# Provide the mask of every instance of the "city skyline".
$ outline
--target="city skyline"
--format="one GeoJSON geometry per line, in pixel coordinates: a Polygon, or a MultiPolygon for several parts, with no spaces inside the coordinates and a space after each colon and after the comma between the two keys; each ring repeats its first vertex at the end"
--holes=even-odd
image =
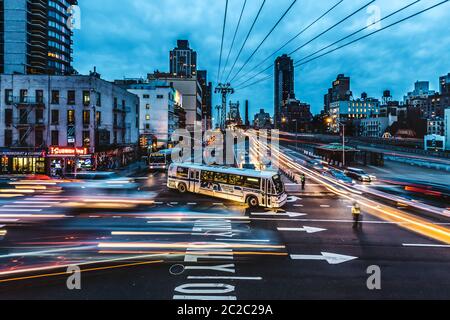
{"type": "MultiPolygon", "coordinates": [[[[206,5],[200,1],[195,1],[195,6],[169,1],[156,5],[135,0],[128,6],[105,6],[103,1],[88,2],[80,1],[82,24],[80,30],[75,30],[74,67],[81,73],[86,74],[95,64],[107,81],[127,77],[145,77],[146,73],[156,70],[169,71],[168,52],[174,48],[178,39],[189,39],[192,48],[198,52],[198,69],[207,69],[215,86],[220,52],[221,22],[224,8],[221,2],[206,5]],[[165,24],[172,27],[161,29],[165,24]],[[111,21],[110,16],[118,17],[111,21]],[[165,20],[157,18],[164,15],[165,20]]],[[[295,70],[296,97],[310,104],[313,114],[319,113],[323,107],[323,95],[337,74],[344,73],[352,78],[352,92],[358,97],[363,91],[374,97],[381,97],[383,90],[390,89],[395,99],[401,99],[403,95],[412,90],[415,80],[429,80],[431,89],[438,90],[438,78],[450,71],[450,63],[444,56],[450,45],[450,39],[440,36],[450,25],[445,18],[445,10],[435,9],[418,16],[413,19],[310,63],[295,70]],[[430,47],[435,48],[430,52],[426,49],[430,47]]],[[[284,20],[273,32],[284,36],[271,35],[239,76],[244,75],[289,39],[289,35],[295,34],[329,8],[323,3],[300,2],[295,4],[284,20]],[[295,18],[300,9],[305,12],[303,21],[295,18]]],[[[289,1],[267,2],[244,49],[240,60],[247,59],[274,23],[289,5],[289,1]]],[[[359,1],[350,3],[343,1],[334,11],[265,63],[268,67],[281,54],[290,52],[367,2],[359,1]]],[[[364,26],[371,15],[363,10],[342,25],[319,38],[292,56],[295,63],[300,58],[328,44],[332,41],[364,26]]],[[[263,92],[249,101],[252,116],[262,108],[273,114],[273,78],[236,93],[231,99],[242,101],[252,96],[252,91],[263,92]]],[[[260,3],[249,3],[244,13],[241,26],[228,65],[231,65],[257,11],[260,3]]],[[[232,1],[230,5],[224,45],[224,61],[227,56],[235,26],[239,17],[242,1],[232,1]]],[[[377,1],[382,17],[406,5],[400,1],[377,1]]],[[[430,3],[418,3],[395,16],[383,21],[382,27],[426,7],[430,3]]],[[[214,96],[213,105],[219,104],[219,97],[214,96]]],[[[269,68],[267,75],[273,74],[273,68],[269,68]]],[[[233,73],[239,69],[239,62],[233,73]]],[[[362,31],[363,36],[370,31],[362,31]]]]}

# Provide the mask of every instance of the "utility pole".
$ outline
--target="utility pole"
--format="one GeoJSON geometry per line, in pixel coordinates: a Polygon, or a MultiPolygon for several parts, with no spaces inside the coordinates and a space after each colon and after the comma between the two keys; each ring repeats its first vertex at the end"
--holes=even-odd
{"type": "Polygon", "coordinates": [[[221,111],[220,120],[218,120],[219,125],[220,129],[225,130],[226,124],[227,96],[229,94],[234,94],[234,89],[232,88],[230,83],[226,83],[226,84],[219,83],[217,87],[215,89],[215,93],[220,93],[222,96],[222,100],[221,111]]]}

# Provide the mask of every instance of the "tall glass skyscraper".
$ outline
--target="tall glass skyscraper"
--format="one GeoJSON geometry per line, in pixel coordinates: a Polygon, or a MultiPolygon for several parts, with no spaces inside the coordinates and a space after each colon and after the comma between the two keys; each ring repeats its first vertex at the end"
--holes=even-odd
{"type": "Polygon", "coordinates": [[[274,97],[274,124],[276,129],[280,129],[283,116],[288,100],[295,97],[294,88],[294,70],[293,61],[288,55],[284,54],[275,60],[274,69],[274,90],[275,88],[274,97]]]}
{"type": "Polygon", "coordinates": [[[60,75],[72,73],[72,41],[73,31],[69,28],[70,22],[70,7],[77,4],[77,0],[0,0],[0,73],[11,74],[17,73],[22,74],[53,74],[60,75]]]}

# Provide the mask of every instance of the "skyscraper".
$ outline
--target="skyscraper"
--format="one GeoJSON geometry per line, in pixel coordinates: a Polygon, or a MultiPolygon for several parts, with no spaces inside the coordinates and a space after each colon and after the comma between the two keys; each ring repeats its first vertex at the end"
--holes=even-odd
{"type": "Polygon", "coordinates": [[[279,129],[281,126],[282,119],[288,100],[295,97],[294,88],[294,70],[293,61],[288,55],[284,54],[275,60],[274,69],[274,90],[275,88],[274,97],[274,124],[276,129],[279,129]]]}
{"type": "Polygon", "coordinates": [[[22,74],[52,74],[61,75],[73,73],[72,64],[72,38],[73,32],[68,28],[70,17],[69,7],[77,4],[77,0],[65,0],[61,1],[47,0],[0,0],[0,73],[11,74],[17,73],[22,74]]]}
{"type": "Polygon", "coordinates": [[[202,117],[203,129],[208,130],[212,128],[212,83],[208,82],[207,75],[207,70],[199,70],[197,78],[200,85],[202,89],[202,117]]]}
{"type": "Polygon", "coordinates": [[[177,47],[170,51],[170,73],[174,76],[178,76],[188,78],[195,77],[197,73],[197,53],[190,48],[188,40],[177,40],[177,47]]]}

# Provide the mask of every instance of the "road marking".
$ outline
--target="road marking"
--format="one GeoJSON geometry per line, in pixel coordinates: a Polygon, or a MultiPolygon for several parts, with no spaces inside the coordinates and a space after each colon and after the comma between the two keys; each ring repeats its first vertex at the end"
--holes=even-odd
{"type": "Polygon", "coordinates": [[[304,207],[304,205],[300,204],[295,204],[294,207],[304,207]]]}
{"type": "Polygon", "coordinates": [[[18,204],[44,204],[42,205],[51,204],[58,204],[61,202],[51,201],[33,201],[30,199],[31,200],[21,201],[17,201],[13,203],[18,204]]]}
{"type": "Polygon", "coordinates": [[[429,244],[403,244],[403,246],[408,247],[423,247],[440,248],[450,248],[450,245],[445,245],[429,244]]]}
{"type": "Polygon", "coordinates": [[[3,208],[51,208],[51,206],[39,205],[4,205],[3,208]]]}
{"type": "Polygon", "coordinates": [[[257,213],[253,213],[252,211],[251,215],[262,216],[288,216],[292,218],[294,217],[298,217],[308,215],[305,213],[296,213],[292,212],[280,213],[273,212],[257,213]]]}
{"type": "Polygon", "coordinates": [[[177,205],[180,203],[176,202],[170,202],[171,205],[177,205]]]}
{"type": "Polygon", "coordinates": [[[214,203],[211,205],[218,206],[222,206],[225,204],[223,203],[214,203]]]}
{"type": "Polygon", "coordinates": [[[216,241],[220,241],[225,242],[229,241],[230,242],[270,242],[270,240],[265,240],[267,239],[262,240],[246,239],[216,239],[216,241]]]}
{"type": "Polygon", "coordinates": [[[201,279],[220,280],[253,280],[257,281],[258,280],[262,280],[262,277],[242,277],[224,276],[188,276],[188,279],[201,279]]]}
{"type": "Polygon", "coordinates": [[[43,210],[41,209],[0,209],[0,212],[40,212],[43,210]]]}
{"type": "Polygon", "coordinates": [[[330,208],[330,205],[320,205],[320,207],[325,208],[330,208]]]}
{"type": "Polygon", "coordinates": [[[347,262],[353,260],[357,259],[357,257],[350,256],[331,253],[325,252],[321,252],[321,255],[304,255],[292,254],[290,255],[291,259],[296,260],[321,260],[326,261],[329,263],[327,264],[335,265],[347,262]]]}
{"type": "Polygon", "coordinates": [[[197,205],[197,203],[193,202],[189,203],[186,204],[188,205],[197,205]]]}
{"type": "Polygon", "coordinates": [[[305,226],[302,228],[278,228],[277,227],[278,231],[297,232],[305,232],[309,234],[316,233],[324,231],[327,231],[327,229],[313,227],[309,227],[305,226]]]}

